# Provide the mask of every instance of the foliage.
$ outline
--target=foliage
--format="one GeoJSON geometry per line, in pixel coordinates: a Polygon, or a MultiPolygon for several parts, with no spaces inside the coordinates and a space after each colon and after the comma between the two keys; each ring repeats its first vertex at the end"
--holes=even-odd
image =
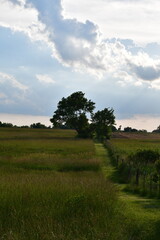
{"type": "Polygon", "coordinates": [[[112,127],[115,123],[115,117],[113,113],[114,113],[114,110],[112,109],[105,108],[105,109],[101,111],[97,111],[93,116],[92,119],[92,123],[93,127],[95,130],[96,136],[97,138],[102,140],[105,139],[109,139],[111,134],[112,128],[112,127]]]}
{"type": "Polygon", "coordinates": [[[112,139],[111,144],[108,146],[110,150],[112,158],[118,170],[120,177],[124,180],[129,184],[127,188],[132,189],[151,196],[154,195],[160,197],[160,172],[159,168],[160,150],[159,152],[160,141],[156,140],[124,139],[112,139]]]}
{"type": "Polygon", "coordinates": [[[138,132],[138,130],[130,127],[125,127],[124,130],[124,132],[138,132]]]}
{"type": "Polygon", "coordinates": [[[99,139],[109,138],[112,130],[115,123],[115,117],[113,113],[113,109],[111,109],[105,108],[104,110],[93,113],[93,111],[95,107],[95,103],[88,99],[84,97],[84,93],[80,92],[75,92],[68,97],[66,98],[63,97],[61,101],[59,101],[57,108],[57,109],[54,113],[53,118],[49,119],[53,124],[54,127],[58,127],[60,128],[64,127],[71,128],[75,129],[77,132],[79,137],[92,137],[94,134],[99,139]]]}
{"type": "Polygon", "coordinates": [[[95,103],[88,99],[84,97],[84,93],[80,92],[75,92],[68,97],[66,98],[63,97],[61,101],[59,101],[57,108],[57,109],[54,113],[53,118],[49,119],[53,124],[54,127],[61,127],[65,125],[66,126],[70,128],[74,128],[78,133],[79,137],[87,137],[90,135],[88,118],[87,117],[87,113],[92,114],[93,111],[95,107],[95,103]]]}
{"type": "Polygon", "coordinates": [[[0,127],[5,127],[9,128],[13,127],[13,124],[9,123],[2,123],[0,120],[0,127]]]}
{"type": "Polygon", "coordinates": [[[154,133],[160,133],[160,125],[157,127],[158,128],[152,131],[154,133]]]}
{"type": "Polygon", "coordinates": [[[38,123],[34,123],[30,125],[30,128],[47,128],[43,123],[42,125],[39,121],[38,123]]]}
{"type": "Polygon", "coordinates": [[[134,128],[129,127],[125,127],[124,130],[124,132],[128,133],[126,132],[131,133],[139,133],[137,132],[142,133],[147,133],[147,130],[144,129],[138,130],[134,128]]]}

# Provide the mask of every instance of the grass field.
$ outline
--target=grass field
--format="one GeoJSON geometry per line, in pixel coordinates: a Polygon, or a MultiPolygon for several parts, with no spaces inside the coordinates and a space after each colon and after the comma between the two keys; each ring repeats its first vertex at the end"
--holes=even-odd
{"type": "Polygon", "coordinates": [[[123,195],[123,199],[117,187],[107,179],[112,173],[112,167],[108,162],[108,155],[106,155],[106,151],[101,144],[96,144],[91,140],[80,140],[75,137],[75,132],[70,130],[36,129],[6,129],[0,128],[0,239],[3,240],[109,240],[129,239],[136,240],[158,240],[155,228],[157,221],[157,217],[152,229],[150,224],[144,225],[145,222],[141,220],[146,212],[142,211],[140,215],[136,215],[132,207],[132,203],[128,205],[128,197],[123,195]],[[153,229],[155,234],[151,239],[153,229]]]}
{"type": "Polygon", "coordinates": [[[76,240],[96,239],[103,240],[107,239],[112,240],[122,238],[127,240],[131,231],[123,227],[126,221],[120,210],[121,209],[116,188],[110,181],[106,180],[101,170],[103,163],[102,159],[96,155],[93,140],[82,140],[75,138],[75,131],[63,130],[42,129],[38,130],[30,129],[6,129],[0,128],[0,239],[7,240],[49,240],[53,239],[62,240],[76,240]],[[118,221],[122,219],[125,221],[118,221]]]}

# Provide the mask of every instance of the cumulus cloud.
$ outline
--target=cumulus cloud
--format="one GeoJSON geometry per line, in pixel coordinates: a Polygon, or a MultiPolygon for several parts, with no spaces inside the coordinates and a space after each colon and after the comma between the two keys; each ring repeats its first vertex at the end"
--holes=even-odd
{"type": "Polygon", "coordinates": [[[38,13],[37,9],[34,8],[29,5],[30,4],[26,5],[26,0],[1,0],[0,5],[0,26],[3,27],[10,28],[13,32],[16,31],[22,32],[28,36],[32,41],[42,41],[47,42],[48,40],[48,34],[43,23],[38,20],[38,13]]]}
{"type": "Polygon", "coordinates": [[[72,18],[76,18],[80,21],[84,22],[86,18],[91,21],[96,22],[99,26],[101,31],[106,38],[111,38],[115,37],[124,39],[125,38],[129,39],[133,39],[134,41],[143,43],[150,42],[160,42],[160,36],[158,31],[160,22],[159,13],[160,15],[160,4],[159,0],[153,0],[155,1],[147,0],[93,0],[75,0],[77,1],[69,0],[63,0],[64,11],[65,17],[72,18]]]}
{"type": "Polygon", "coordinates": [[[56,82],[52,79],[53,78],[48,75],[38,74],[37,73],[36,78],[37,78],[39,82],[44,83],[50,84],[54,84],[56,82]]]}
{"type": "Polygon", "coordinates": [[[30,0],[30,4],[38,9],[39,15],[39,19],[44,25],[45,23],[46,28],[49,33],[49,38],[48,42],[50,42],[50,46],[52,45],[53,56],[58,58],[64,65],[71,66],[82,70],[87,69],[92,72],[93,71],[95,72],[96,69],[102,68],[102,63],[101,65],[98,57],[99,53],[99,49],[97,52],[98,31],[97,27],[95,24],[88,20],[84,23],[80,22],[75,19],[65,19],[62,14],[62,9],[61,2],[58,0],[51,1],[49,0],[42,1],[30,0]],[[93,56],[97,55],[97,57],[93,56]]]}
{"type": "MultiPolygon", "coordinates": [[[[65,65],[73,67],[77,70],[82,71],[86,71],[99,77],[103,77],[106,73],[111,73],[123,83],[127,84],[129,82],[140,86],[140,81],[157,81],[160,77],[160,61],[152,59],[148,54],[139,51],[138,53],[133,55],[131,51],[125,47],[123,43],[118,40],[110,41],[102,38],[102,36],[99,32],[97,25],[90,21],[81,22],[75,19],[68,18],[64,18],[62,5],[60,0],[45,0],[41,1],[35,0],[8,0],[1,3],[0,25],[5,26],[17,31],[21,31],[28,35],[33,41],[42,40],[52,49],[52,55],[65,65]],[[6,17],[3,11],[9,15],[6,17]]],[[[42,82],[53,83],[53,81],[48,75],[36,75],[37,79],[42,82]]]]}

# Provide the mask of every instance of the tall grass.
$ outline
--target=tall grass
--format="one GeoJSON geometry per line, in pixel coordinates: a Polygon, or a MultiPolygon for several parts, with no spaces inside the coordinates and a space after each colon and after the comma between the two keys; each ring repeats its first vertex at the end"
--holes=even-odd
{"type": "Polygon", "coordinates": [[[101,166],[101,159],[96,157],[94,145],[91,140],[80,140],[74,138],[75,134],[74,131],[40,130],[17,129],[17,131],[12,129],[0,129],[1,136],[0,149],[0,239],[7,240],[51,240],[49,239],[65,240],[108,239],[115,240],[125,234],[121,223],[119,219],[120,214],[119,209],[119,202],[117,196],[117,192],[114,186],[104,178],[100,170],[101,166]]]}
{"type": "Polygon", "coordinates": [[[0,192],[1,190],[0,203],[0,226],[1,238],[6,239],[34,239],[106,239],[117,239],[115,238],[108,238],[114,234],[113,228],[114,228],[112,221],[116,217],[114,213],[116,206],[116,195],[115,190],[112,185],[103,178],[101,174],[89,173],[47,173],[39,174],[35,173],[29,174],[22,172],[21,173],[11,174],[5,174],[1,177],[0,192]]]}
{"type": "Polygon", "coordinates": [[[134,217],[130,216],[126,211],[123,203],[119,201],[117,188],[103,176],[101,169],[104,159],[96,155],[94,143],[90,140],[80,140],[75,138],[75,132],[67,130],[60,131],[48,129],[42,130],[20,129],[0,129],[0,221],[0,239],[3,240],[116,240],[121,239],[126,240],[130,239],[141,240],[146,238],[141,238],[140,229],[143,226],[137,224],[134,217]]]}

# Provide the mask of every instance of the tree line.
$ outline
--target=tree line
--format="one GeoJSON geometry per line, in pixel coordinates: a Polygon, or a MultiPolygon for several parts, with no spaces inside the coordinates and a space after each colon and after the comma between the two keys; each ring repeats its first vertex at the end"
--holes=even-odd
{"type": "Polygon", "coordinates": [[[19,126],[15,125],[11,124],[13,123],[9,123],[1,122],[0,120],[0,127],[7,128],[40,128],[38,129],[42,128],[40,129],[52,128],[50,126],[48,127],[41,123],[40,122],[31,124],[30,126],[26,125],[19,126]]]}

